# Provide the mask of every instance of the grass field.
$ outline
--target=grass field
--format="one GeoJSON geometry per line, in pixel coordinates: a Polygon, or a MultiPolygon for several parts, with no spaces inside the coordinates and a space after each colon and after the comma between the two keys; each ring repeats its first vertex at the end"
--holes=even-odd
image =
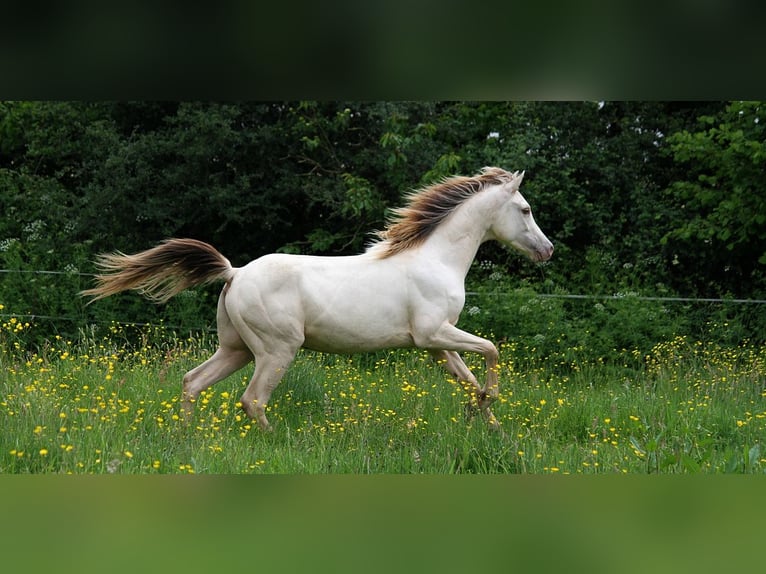
{"type": "MultiPolygon", "coordinates": [[[[182,339],[161,328],[113,327],[106,337],[84,336],[75,342],[52,337],[48,346],[34,352],[24,348],[22,334],[31,327],[11,319],[2,325],[0,365],[0,473],[313,473],[763,473],[766,468],[766,348],[745,343],[730,348],[678,337],[656,346],[648,353],[624,351],[607,360],[589,358],[585,349],[565,346],[553,356],[541,356],[532,342],[501,343],[500,397],[493,409],[505,432],[493,433],[480,417],[465,421],[463,389],[420,350],[394,351],[372,355],[340,356],[301,352],[274,395],[267,413],[275,431],[263,434],[238,408],[237,401],[251,373],[249,368],[229,377],[199,397],[192,421],[182,420],[179,403],[181,376],[208,356],[215,345],[212,336],[182,339]]],[[[478,357],[467,355],[465,359],[481,379],[483,367],[478,357]]]]}

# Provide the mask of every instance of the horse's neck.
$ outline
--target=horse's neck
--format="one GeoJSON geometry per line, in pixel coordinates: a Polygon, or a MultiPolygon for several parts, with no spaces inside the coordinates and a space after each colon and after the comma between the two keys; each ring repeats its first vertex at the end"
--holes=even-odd
{"type": "Polygon", "coordinates": [[[462,278],[466,276],[480,245],[489,238],[488,232],[490,228],[492,213],[497,206],[496,198],[487,190],[470,198],[445,220],[440,225],[428,239],[422,247],[425,253],[454,269],[462,278]]]}

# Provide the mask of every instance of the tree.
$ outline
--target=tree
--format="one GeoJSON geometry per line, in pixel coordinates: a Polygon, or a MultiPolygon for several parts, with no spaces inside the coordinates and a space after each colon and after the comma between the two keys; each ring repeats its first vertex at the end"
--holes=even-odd
{"type": "Polygon", "coordinates": [[[664,236],[664,242],[674,249],[674,262],[684,276],[690,277],[699,294],[751,296],[766,286],[766,196],[762,191],[766,172],[766,129],[763,116],[764,106],[759,102],[732,102],[717,114],[701,116],[695,130],[681,130],[670,137],[670,152],[675,162],[684,167],[686,175],[668,186],[667,192],[673,200],[678,219],[673,228],[664,236]]]}
{"type": "MultiPolygon", "coordinates": [[[[756,103],[699,102],[306,102],[13,102],[0,104],[0,197],[5,217],[0,222],[0,266],[11,269],[92,271],[92,256],[105,250],[137,251],[173,235],[193,237],[215,244],[236,266],[272,251],[337,255],[361,252],[390,209],[402,204],[404,193],[452,174],[471,175],[487,164],[527,172],[522,190],[534,208],[537,221],[556,244],[556,257],[542,268],[492,243],[482,248],[478,257],[496,262],[492,269],[478,266],[471,280],[480,283],[500,267],[516,284],[528,282],[537,290],[558,288],[572,292],[610,293],[628,288],[654,293],[748,293],[763,282],[763,261],[766,254],[763,200],[757,190],[763,171],[763,134],[756,103]]],[[[48,291],[5,280],[0,287],[0,298],[16,300],[35,313],[78,315],[69,288],[59,307],[40,308],[41,292],[57,297],[53,283],[48,291]]]]}

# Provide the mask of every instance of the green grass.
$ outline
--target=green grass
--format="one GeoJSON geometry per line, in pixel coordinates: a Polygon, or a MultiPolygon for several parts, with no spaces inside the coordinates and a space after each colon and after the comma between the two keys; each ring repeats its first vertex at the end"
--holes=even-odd
{"type": "MultiPolygon", "coordinates": [[[[182,374],[209,356],[215,342],[210,337],[182,339],[158,328],[135,330],[116,326],[104,337],[85,336],[75,342],[54,338],[45,348],[32,352],[19,343],[25,327],[10,321],[3,325],[0,358],[0,471],[4,473],[482,473],[762,473],[766,468],[766,350],[750,344],[726,347],[678,338],[656,346],[647,355],[626,351],[616,353],[611,361],[589,358],[585,348],[563,348],[554,356],[541,356],[533,341],[501,344],[500,397],[493,409],[505,432],[492,432],[480,417],[465,421],[463,389],[421,351],[411,350],[348,357],[301,352],[273,396],[267,413],[275,431],[263,434],[236,405],[251,373],[249,367],[221,382],[199,397],[192,421],[182,420],[179,403],[182,374]]],[[[465,356],[481,380],[483,373],[479,357],[465,356]]]]}

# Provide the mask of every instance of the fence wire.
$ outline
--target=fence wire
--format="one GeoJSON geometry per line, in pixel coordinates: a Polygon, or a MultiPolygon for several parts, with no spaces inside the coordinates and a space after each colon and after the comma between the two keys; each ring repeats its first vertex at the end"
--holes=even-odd
{"type": "MultiPolygon", "coordinates": [[[[535,297],[542,298],[580,300],[631,300],[657,302],[680,303],[706,303],[729,304],[758,305],[766,304],[766,299],[716,298],[677,297],[659,296],[646,296],[629,293],[603,294],[556,294],[536,293],[535,297]]],[[[37,320],[56,321],[86,322],[90,324],[113,324],[144,327],[153,324],[133,321],[101,320],[88,320],[83,317],[59,316],[29,313],[25,314],[7,313],[0,313],[0,318],[8,319],[13,318],[30,322],[37,320]]],[[[0,269],[0,274],[65,275],[66,276],[95,277],[95,273],[85,273],[77,271],[0,269]]],[[[511,297],[518,295],[514,292],[498,292],[482,293],[491,295],[511,297]]],[[[466,297],[475,297],[483,294],[475,291],[466,291],[466,297]]],[[[182,329],[185,327],[179,326],[165,325],[171,329],[182,329]]],[[[202,327],[201,330],[211,331],[215,330],[208,327],[202,327]]]]}

